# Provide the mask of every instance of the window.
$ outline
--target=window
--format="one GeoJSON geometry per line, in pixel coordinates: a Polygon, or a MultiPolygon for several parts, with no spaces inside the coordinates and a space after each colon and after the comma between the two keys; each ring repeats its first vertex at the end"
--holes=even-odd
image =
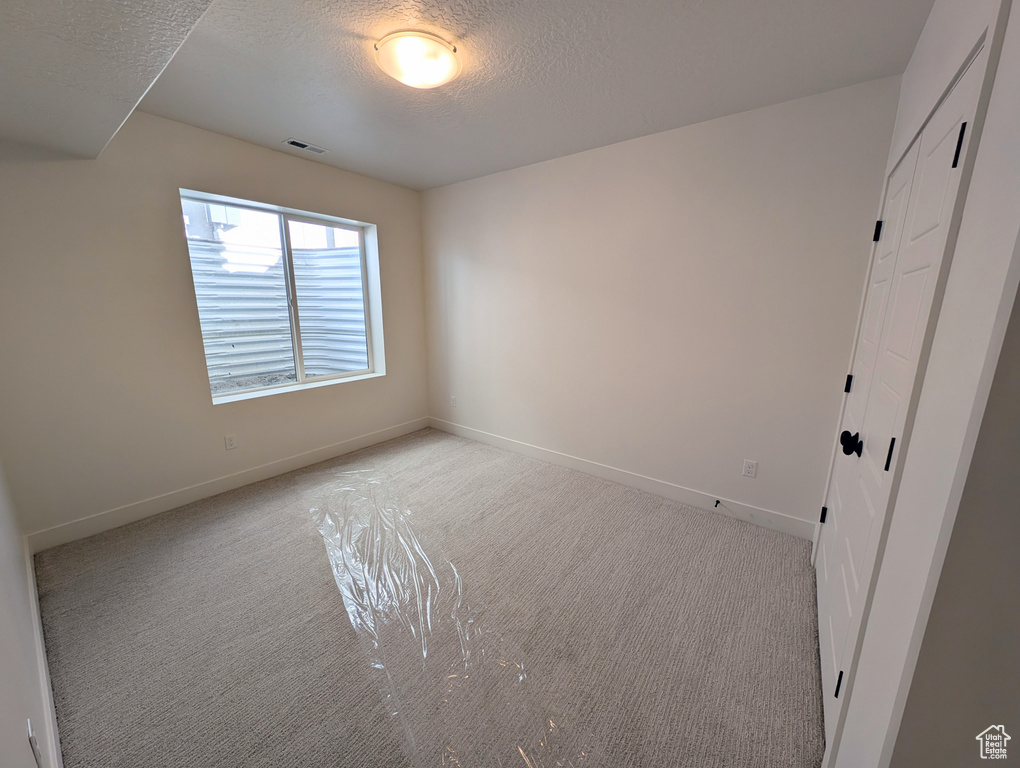
{"type": "Polygon", "coordinates": [[[213,403],[217,403],[384,374],[381,313],[375,227],[367,224],[181,189],[181,201],[213,403]]]}

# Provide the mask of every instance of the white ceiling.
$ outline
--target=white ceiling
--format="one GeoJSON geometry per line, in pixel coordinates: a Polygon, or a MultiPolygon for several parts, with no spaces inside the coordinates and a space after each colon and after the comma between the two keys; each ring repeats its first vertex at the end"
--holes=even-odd
{"type": "Polygon", "coordinates": [[[902,72],[934,0],[482,0],[216,0],[142,104],[140,109],[277,149],[291,136],[331,149],[320,161],[418,189],[433,187],[902,72]],[[457,81],[432,91],[417,91],[391,80],[375,66],[371,44],[389,32],[409,28],[429,30],[456,42],[463,56],[464,72],[457,81]]]}
{"type": "Polygon", "coordinates": [[[934,0],[429,0],[213,0],[141,0],[1,0],[0,5],[0,159],[28,144],[82,157],[96,157],[155,79],[140,108],[146,111],[418,189],[429,188],[872,79],[902,72],[934,0]],[[465,73],[453,83],[432,91],[416,91],[390,80],[373,64],[372,43],[387,33],[408,28],[429,30],[459,44],[465,73]],[[332,150],[318,159],[280,144],[293,136],[332,150]]]}
{"type": "Polygon", "coordinates": [[[94,159],[121,126],[207,8],[211,0],[5,0],[0,3],[0,158],[25,155],[30,148],[94,159]]]}

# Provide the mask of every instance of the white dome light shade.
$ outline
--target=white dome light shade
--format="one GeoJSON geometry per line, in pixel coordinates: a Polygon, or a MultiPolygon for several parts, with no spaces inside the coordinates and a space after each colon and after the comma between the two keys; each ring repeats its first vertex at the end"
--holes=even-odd
{"type": "Polygon", "coordinates": [[[428,33],[407,31],[390,34],[380,40],[375,46],[377,53],[377,61],[382,70],[395,79],[409,86],[421,89],[435,88],[451,81],[461,73],[461,65],[455,47],[428,33]]]}

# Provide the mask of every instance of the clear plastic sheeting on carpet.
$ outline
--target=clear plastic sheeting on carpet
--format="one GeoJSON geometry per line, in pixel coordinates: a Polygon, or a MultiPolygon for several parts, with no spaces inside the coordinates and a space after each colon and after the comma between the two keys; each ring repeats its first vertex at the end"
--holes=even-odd
{"type": "Polygon", "coordinates": [[[488,627],[484,607],[471,600],[471,590],[452,561],[415,531],[414,518],[390,479],[374,471],[349,471],[316,478],[308,498],[312,518],[323,537],[334,577],[350,620],[379,679],[380,688],[393,721],[403,734],[409,763],[418,766],[523,766],[533,768],[581,766],[595,763],[586,735],[565,732],[533,693],[527,662],[513,645],[512,627],[488,627]]]}

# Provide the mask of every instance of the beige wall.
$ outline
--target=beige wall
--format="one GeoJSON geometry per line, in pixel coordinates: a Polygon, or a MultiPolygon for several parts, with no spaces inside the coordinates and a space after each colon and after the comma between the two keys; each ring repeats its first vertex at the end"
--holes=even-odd
{"type": "Polygon", "coordinates": [[[426,403],[419,194],[415,192],[142,113],[133,116],[97,161],[9,162],[0,166],[0,232],[4,233],[0,290],[0,361],[0,454],[24,528],[31,532],[129,505],[104,521],[64,531],[72,538],[186,501],[289,469],[288,458],[313,452],[298,464],[327,456],[332,445],[427,416],[426,403]],[[378,225],[387,365],[386,377],[212,406],[178,195],[179,186],[371,222],[378,225]],[[225,434],[236,435],[240,447],[227,454],[222,440],[225,434]]]}
{"type": "MultiPolygon", "coordinates": [[[[48,755],[48,721],[44,714],[48,706],[48,691],[44,695],[34,633],[36,623],[31,602],[35,590],[30,587],[22,534],[8,496],[3,474],[0,469],[0,764],[6,768],[35,768],[35,763],[27,738],[27,720],[31,719],[42,753],[48,755]]],[[[52,765],[47,761],[44,766],[52,765]]]]}
{"type": "Polygon", "coordinates": [[[1016,688],[1020,675],[1020,611],[1016,610],[1020,586],[1020,478],[1016,465],[1020,453],[1020,305],[1015,302],[972,461],[925,632],[891,763],[895,767],[981,764],[976,735],[991,725],[1003,724],[1010,735],[1009,754],[1020,751],[1020,726],[1020,697],[1016,688]]]}
{"type": "Polygon", "coordinates": [[[898,78],[890,78],[764,108],[426,192],[424,212],[431,415],[439,419],[813,522],[821,505],[896,107],[898,78]],[[744,458],[759,461],[757,480],[740,477],[744,458]]]}

